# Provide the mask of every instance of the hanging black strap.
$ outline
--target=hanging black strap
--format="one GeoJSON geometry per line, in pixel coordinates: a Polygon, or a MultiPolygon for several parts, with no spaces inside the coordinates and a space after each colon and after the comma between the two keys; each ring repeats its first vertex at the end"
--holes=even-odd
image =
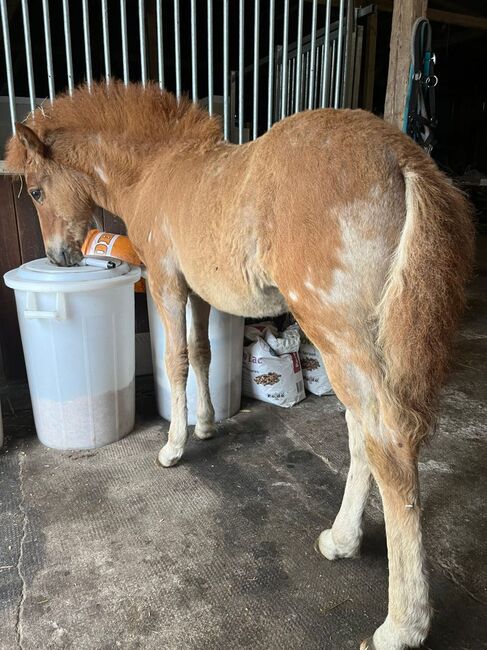
{"type": "Polygon", "coordinates": [[[408,93],[408,100],[406,105],[403,129],[430,154],[435,142],[434,135],[434,130],[437,125],[435,95],[435,88],[438,82],[438,78],[434,73],[434,67],[436,60],[435,55],[431,51],[432,32],[429,21],[424,18],[419,18],[413,27],[412,46],[412,57],[408,93]]]}

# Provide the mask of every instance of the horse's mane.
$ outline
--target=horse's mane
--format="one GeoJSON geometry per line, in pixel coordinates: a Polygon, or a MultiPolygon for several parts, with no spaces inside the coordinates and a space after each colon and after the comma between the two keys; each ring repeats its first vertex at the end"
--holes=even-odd
{"type": "MultiPolygon", "coordinates": [[[[109,85],[104,82],[93,83],[90,91],[87,85],[78,86],[70,97],[68,93],[57,96],[52,104],[46,102],[29,115],[25,122],[47,145],[63,132],[73,131],[80,135],[97,135],[109,139],[117,137],[131,143],[163,143],[174,140],[213,144],[222,138],[219,118],[210,118],[207,112],[183,96],[178,101],[172,93],[160,90],[158,84],[150,83],[144,87],[134,83],[126,86],[120,81],[112,79],[109,85]]],[[[6,162],[8,168],[23,171],[25,164],[25,149],[16,137],[12,137],[7,145],[6,162]]]]}

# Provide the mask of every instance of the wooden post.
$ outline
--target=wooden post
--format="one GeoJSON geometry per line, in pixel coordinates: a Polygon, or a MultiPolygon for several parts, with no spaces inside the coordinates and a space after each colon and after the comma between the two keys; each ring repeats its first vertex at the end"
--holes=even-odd
{"type": "Polygon", "coordinates": [[[411,58],[411,41],[413,25],[418,18],[426,15],[427,5],[427,0],[394,0],[393,11],[388,76],[384,115],[384,119],[402,128],[404,111],[406,103],[409,73],[411,58]]]}
{"type": "Polygon", "coordinates": [[[363,92],[362,107],[369,111],[373,111],[373,101],[377,42],[377,33],[378,21],[377,10],[367,17],[366,30],[366,45],[363,88],[363,92]]]}

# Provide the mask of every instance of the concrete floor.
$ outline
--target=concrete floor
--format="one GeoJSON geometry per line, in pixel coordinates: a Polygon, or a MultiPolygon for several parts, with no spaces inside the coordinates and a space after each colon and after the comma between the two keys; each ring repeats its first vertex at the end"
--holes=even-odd
{"type": "MultiPolygon", "coordinates": [[[[374,494],[366,513],[364,546],[361,559],[329,563],[312,549],[319,531],[331,524],[340,502],[348,465],[347,436],[342,406],[334,397],[310,398],[288,411],[255,402],[243,404],[243,411],[220,426],[217,438],[207,442],[191,441],[183,462],[177,468],[161,469],[154,461],[168,427],[155,417],[152,393],[142,381],[138,394],[139,421],[135,432],[121,442],[93,452],[60,453],[43,448],[35,438],[25,387],[4,388],[2,398],[7,444],[0,457],[0,647],[5,650],[50,648],[151,650],[219,650],[251,648],[255,650],[357,650],[359,641],[382,621],[386,611],[387,571],[383,523],[378,496],[374,494]]],[[[485,436],[487,430],[486,393],[487,303],[484,280],[473,285],[468,317],[458,341],[457,363],[444,395],[440,431],[423,454],[421,466],[425,531],[436,617],[426,648],[433,650],[476,650],[487,647],[487,593],[485,503],[487,455],[485,436]]]]}

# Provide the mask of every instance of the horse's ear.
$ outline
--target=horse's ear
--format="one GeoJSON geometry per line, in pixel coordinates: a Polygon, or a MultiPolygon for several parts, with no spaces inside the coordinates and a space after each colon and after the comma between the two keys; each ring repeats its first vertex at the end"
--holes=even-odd
{"type": "Polygon", "coordinates": [[[42,157],[47,157],[47,147],[33,130],[22,123],[16,123],[16,136],[30,155],[38,155],[42,157]]]}

